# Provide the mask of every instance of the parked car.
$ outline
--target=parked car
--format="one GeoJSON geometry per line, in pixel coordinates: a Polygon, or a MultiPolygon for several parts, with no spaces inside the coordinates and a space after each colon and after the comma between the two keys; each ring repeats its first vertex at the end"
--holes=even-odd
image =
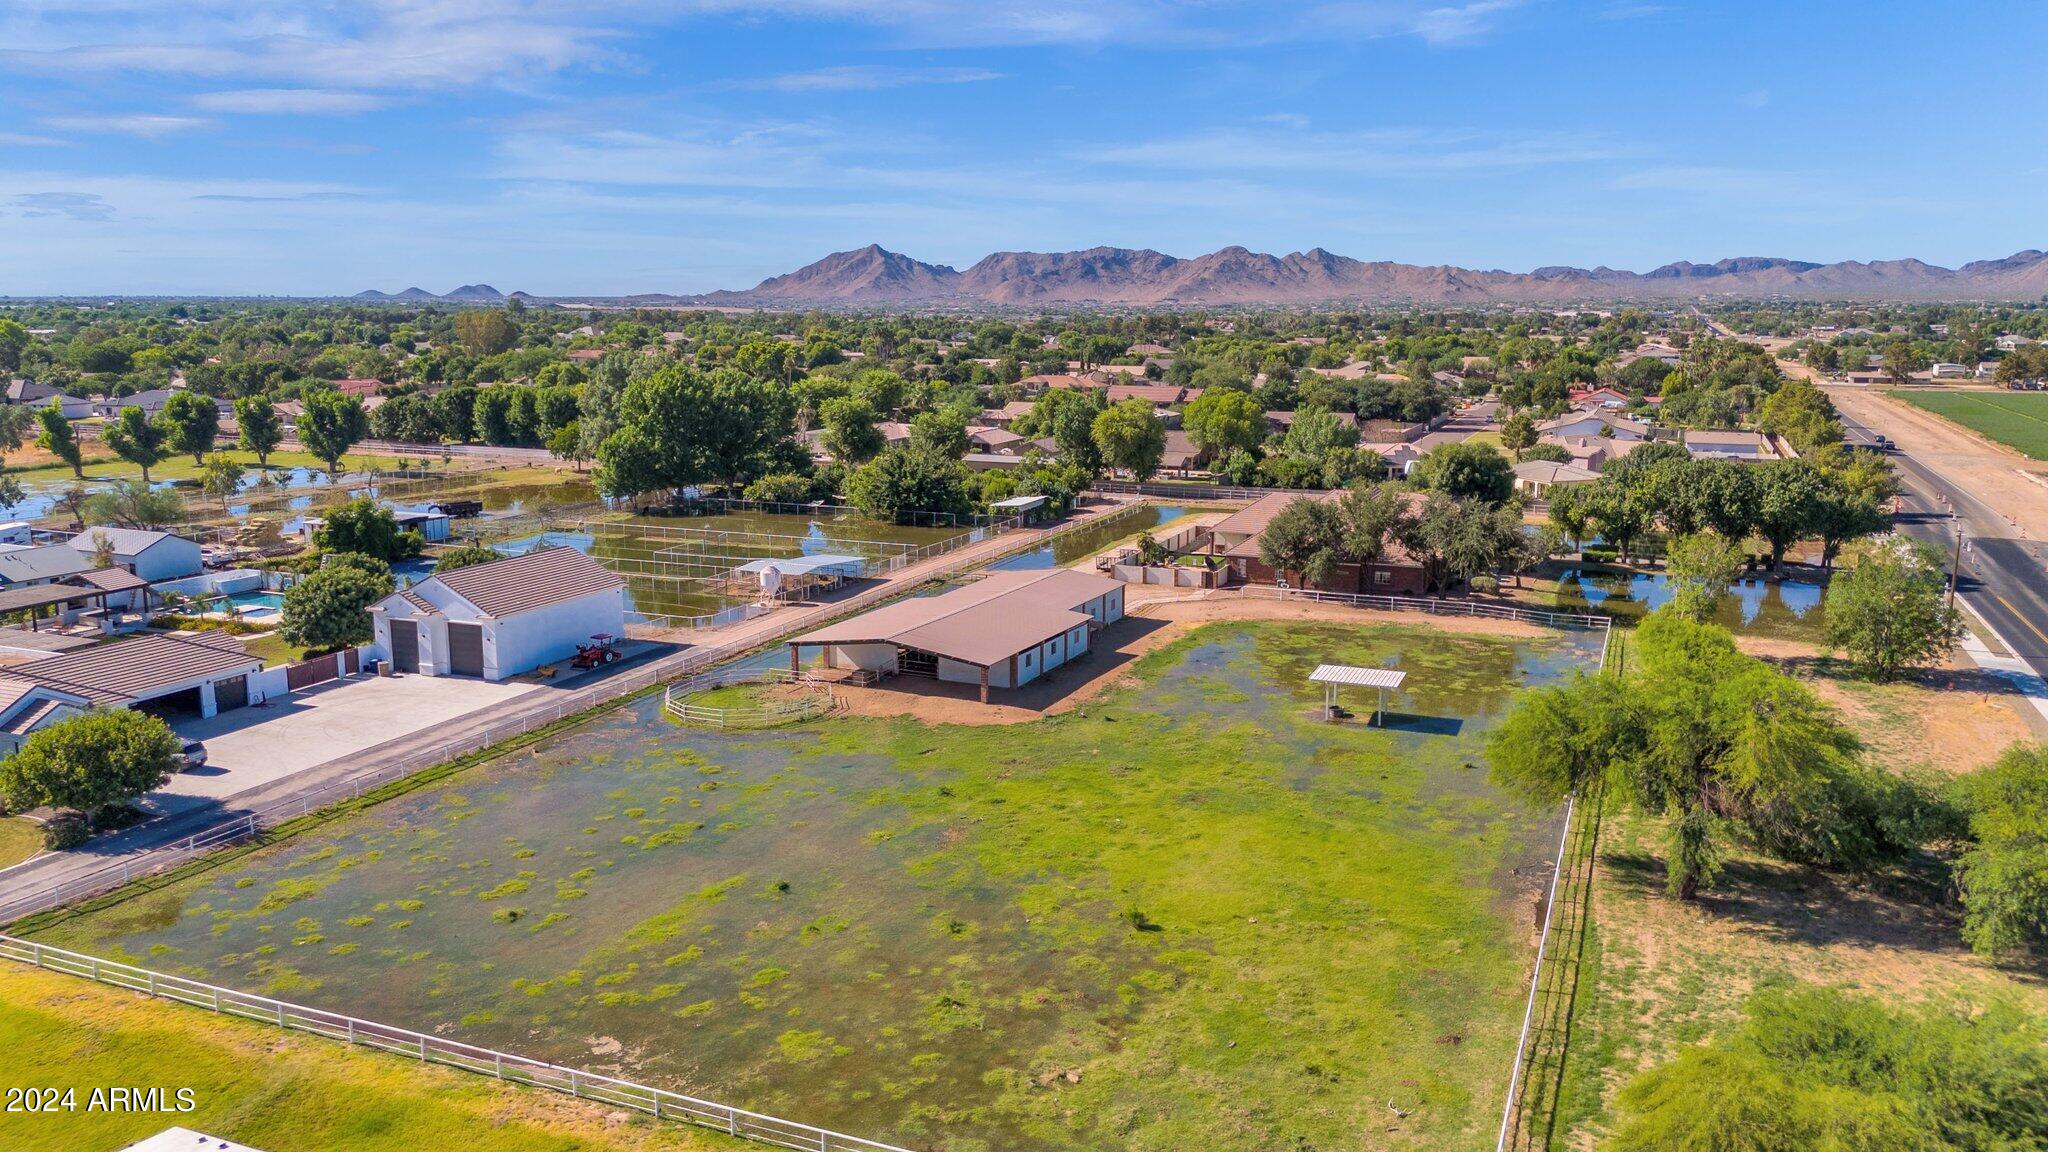
{"type": "Polygon", "coordinates": [[[203,741],[192,740],[183,742],[178,758],[180,771],[185,773],[206,766],[208,753],[203,741]]]}

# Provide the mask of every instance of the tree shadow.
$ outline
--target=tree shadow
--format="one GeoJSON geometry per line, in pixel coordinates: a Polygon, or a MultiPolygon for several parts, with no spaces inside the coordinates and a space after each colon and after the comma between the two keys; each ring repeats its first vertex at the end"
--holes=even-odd
{"type": "MultiPolygon", "coordinates": [[[[1866,874],[1836,873],[1802,865],[1756,860],[1728,861],[1712,887],[1702,892],[1696,906],[1702,911],[1772,941],[1818,947],[1848,945],[1963,957],[1970,951],[1961,936],[1961,912],[1948,899],[1948,871],[1940,861],[1923,853],[1903,866],[1866,874]]],[[[1601,863],[1615,883],[1644,899],[1667,900],[1665,860],[1649,853],[1601,853],[1601,863]]],[[[2031,983],[2048,984],[2048,956],[2000,964],[2002,971],[2031,983]]]]}

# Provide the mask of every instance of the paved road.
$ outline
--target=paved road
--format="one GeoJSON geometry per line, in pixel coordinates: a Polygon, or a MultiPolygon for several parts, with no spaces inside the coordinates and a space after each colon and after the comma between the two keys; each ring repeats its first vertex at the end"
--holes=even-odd
{"type": "MultiPolygon", "coordinates": [[[[2032,670],[2048,678],[2048,564],[2044,564],[2042,536],[2048,536],[2048,525],[2036,525],[2030,539],[2021,536],[2010,521],[1935,467],[1901,450],[1889,454],[1904,485],[1900,530],[1954,552],[1959,529],[1967,546],[1962,559],[1959,595],[2032,670]]],[[[1843,423],[1855,439],[1879,431],[1844,414],[1843,423]]]]}

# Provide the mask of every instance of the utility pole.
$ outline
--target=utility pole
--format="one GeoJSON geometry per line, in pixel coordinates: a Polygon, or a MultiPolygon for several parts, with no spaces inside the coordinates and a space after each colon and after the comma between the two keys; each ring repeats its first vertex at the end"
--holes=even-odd
{"type": "Polygon", "coordinates": [[[1963,530],[1958,522],[1955,538],[1948,592],[1947,605],[1950,611],[1954,610],[1961,565],[1963,544],[1963,530]]]}

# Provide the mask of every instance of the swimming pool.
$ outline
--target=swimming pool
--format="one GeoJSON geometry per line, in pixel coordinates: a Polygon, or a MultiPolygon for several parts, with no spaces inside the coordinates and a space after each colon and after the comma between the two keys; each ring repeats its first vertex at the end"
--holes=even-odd
{"type": "Polygon", "coordinates": [[[217,610],[245,617],[263,617],[281,613],[284,601],[282,593],[267,591],[249,591],[230,594],[218,602],[217,610]]]}

